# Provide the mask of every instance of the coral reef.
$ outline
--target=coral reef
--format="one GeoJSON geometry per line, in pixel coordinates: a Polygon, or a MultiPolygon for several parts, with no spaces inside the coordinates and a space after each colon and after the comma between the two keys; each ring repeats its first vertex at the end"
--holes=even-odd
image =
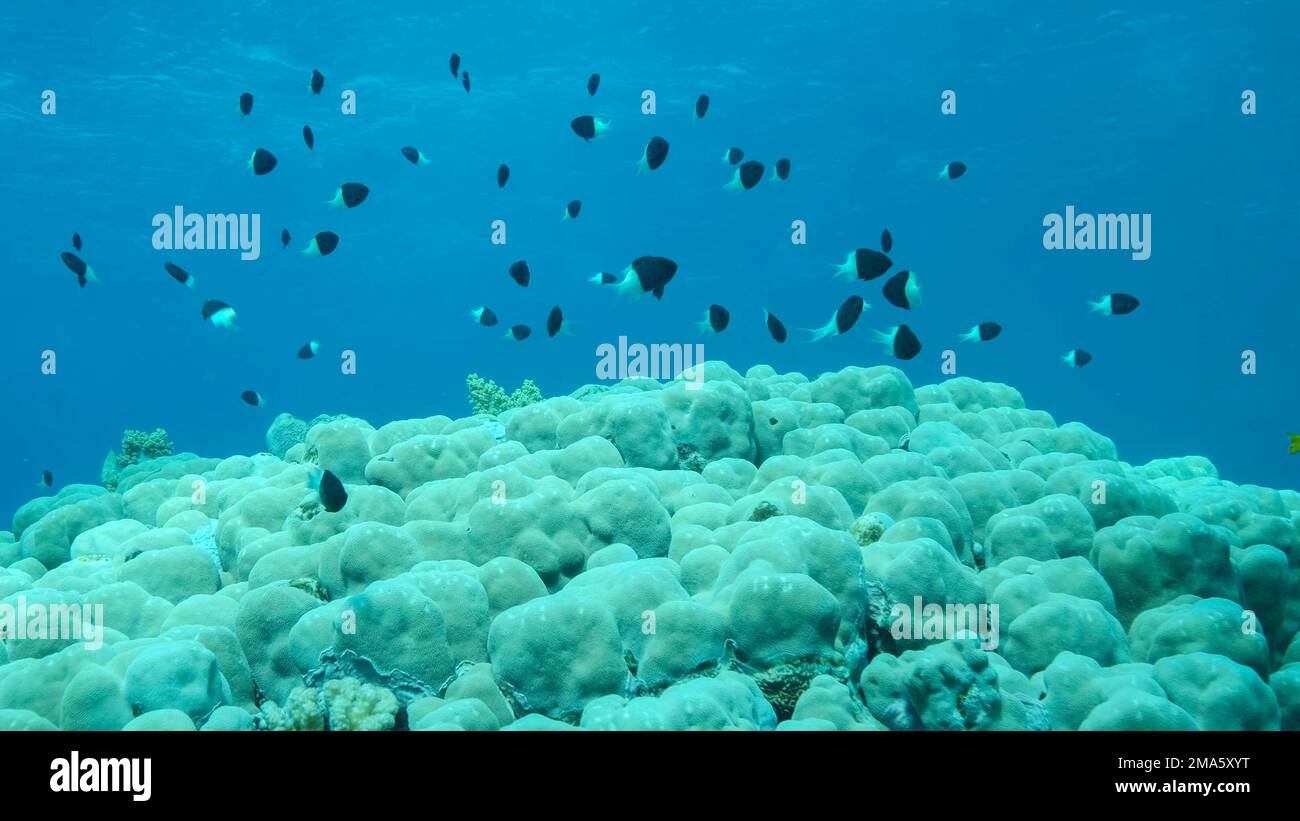
{"type": "Polygon", "coordinates": [[[1300,719],[1300,493],[1226,482],[1197,455],[1126,464],[1106,436],[1026,406],[1015,388],[961,377],[915,389],[898,369],[852,367],[812,378],[759,365],[742,375],[721,362],[706,362],[701,385],[629,381],[542,399],[530,382],[513,395],[471,376],[476,415],[399,420],[378,427],[352,416],[278,417],[266,435],[269,452],[215,459],[171,453],[164,434],[136,434],[113,487],[72,485],[22,506],[0,548],[0,729],[560,730],[565,729],[939,730],[1298,729],[1300,719]],[[4,614],[35,607],[102,612],[98,642],[27,629],[4,614]],[[344,508],[327,513],[306,481],[317,466],[333,470],[349,491],[344,508]]]}
{"type": "Polygon", "coordinates": [[[119,453],[109,452],[101,472],[101,479],[105,487],[111,491],[116,490],[120,475],[124,470],[145,460],[155,459],[172,455],[173,447],[165,430],[160,427],[151,432],[128,430],[123,433],[119,453]]]}
{"type": "Polygon", "coordinates": [[[542,401],[543,397],[539,389],[531,379],[527,379],[510,394],[493,381],[484,379],[477,374],[472,373],[467,376],[466,381],[469,403],[475,414],[499,415],[508,410],[520,408],[542,401]]]}

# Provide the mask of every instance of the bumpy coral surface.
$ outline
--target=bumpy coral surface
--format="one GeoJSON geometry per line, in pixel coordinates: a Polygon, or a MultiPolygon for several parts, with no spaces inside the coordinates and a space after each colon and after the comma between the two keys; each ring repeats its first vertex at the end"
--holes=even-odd
{"type": "Polygon", "coordinates": [[[1212,463],[1194,456],[1128,465],[1106,436],[1028,408],[1013,387],[961,378],[915,389],[897,369],[852,367],[814,379],[761,366],[743,374],[709,361],[702,384],[627,382],[459,419],[439,416],[374,425],[349,416],[276,420],[265,453],[218,460],[183,454],[141,461],[119,475],[115,490],[77,484],[23,506],[0,543],[0,727],[17,729],[398,730],[707,729],[855,730],[1300,729],[1300,494],[1221,481],[1212,463]],[[103,625],[99,642],[18,620],[61,609],[103,625]],[[318,466],[336,473],[350,496],[341,511],[326,513],[306,477],[318,466]]]}

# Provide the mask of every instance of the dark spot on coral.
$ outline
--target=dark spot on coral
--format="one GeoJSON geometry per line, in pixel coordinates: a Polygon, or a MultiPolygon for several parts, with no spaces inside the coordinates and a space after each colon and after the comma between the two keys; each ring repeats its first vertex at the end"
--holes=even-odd
{"type": "Polygon", "coordinates": [[[771,417],[769,420],[769,424],[774,425],[778,424],[778,419],[775,417],[771,417]]]}

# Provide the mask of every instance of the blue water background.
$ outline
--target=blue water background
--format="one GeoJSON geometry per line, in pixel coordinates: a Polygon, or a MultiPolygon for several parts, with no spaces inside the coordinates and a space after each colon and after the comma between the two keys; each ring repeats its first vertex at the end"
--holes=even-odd
{"type": "Polygon", "coordinates": [[[0,8],[0,233],[5,287],[0,292],[0,521],[31,496],[43,468],[62,484],[98,481],[100,464],[126,428],[166,427],[178,449],[219,456],[260,451],[274,413],[346,412],[372,421],[468,412],[463,377],[472,370],[511,387],[531,376],[549,396],[595,381],[596,345],[615,341],[698,342],[694,322],[711,302],[730,308],[733,327],[704,341],[708,358],[806,373],[888,362],[869,333],[907,320],[925,345],[917,360],[899,364],[917,386],[940,380],[939,352],[957,349],[959,375],[1008,382],[1061,423],[1078,419],[1114,439],[1124,460],[1203,453],[1232,481],[1300,488],[1300,457],[1287,457],[1285,432],[1299,427],[1297,370],[1297,65],[1295,4],[1150,2],[1140,4],[876,2],[364,4],[319,1],[227,4],[18,2],[0,8]],[[1152,256],[1043,250],[1042,217],[1073,203],[1080,211],[1152,213],[1152,256]],[[261,214],[261,259],[242,262],[235,252],[154,251],[151,218],[178,205],[190,211],[261,214]],[[882,300],[878,285],[832,279],[833,265],[855,246],[876,247],[886,225],[895,236],[895,268],[918,271],[926,302],[910,316],[882,300]],[[646,254],[669,256],[682,266],[664,299],[620,303],[585,279],[646,254]],[[771,342],[761,323],[765,305],[791,328],[819,326],[854,291],[872,305],[849,335],[815,344],[771,342]],[[720,154],[732,144],[767,164],[788,156],[792,179],[733,195],[720,154]],[[76,230],[103,285],[80,290],[58,259],[76,230]],[[1118,289],[1142,298],[1140,312],[1117,319],[1088,314],[1085,301],[1118,289]],[[233,304],[242,330],[227,335],[200,321],[204,297],[233,304]],[[587,112],[612,119],[610,135],[587,145],[570,133],[569,119],[587,112]],[[346,214],[323,204],[345,180],[370,185],[370,200],[346,214]],[[651,135],[672,143],[664,168],[638,177],[634,164],[651,135]],[[343,241],[332,257],[308,260],[297,252],[318,230],[338,231],[343,241]],[[956,334],[987,319],[1005,327],[989,345],[957,345],[956,334]],[[253,178],[244,167],[254,147],[269,148],[281,161],[272,175],[253,178]],[[555,303],[572,319],[572,335],[549,340],[539,331],[555,303]],[[467,311],[485,303],[502,317],[502,328],[477,328],[467,311]],[[165,275],[165,261],[185,266],[200,282],[191,292],[165,275]],[[1058,356],[1074,346],[1096,357],[1084,370],[1065,369],[1058,356]],[[522,290],[505,273],[516,258],[529,261],[534,283],[522,290]],[[937,183],[936,172],[951,159],[970,165],[964,179],[937,183]],[[468,96],[447,69],[454,50],[473,79],[468,96]],[[536,331],[524,344],[501,340],[500,330],[519,321],[536,331]],[[399,154],[402,145],[417,145],[433,163],[417,169],[399,154]],[[309,338],[322,342],[321,356],[304,363],[294,353],[309,338]],[[575,197],[585,205],[577,222],[561,223],[562,206],[575,197]],[[958,115],[940,115],[942,90],[958,92],[958,115]],[[57,115],[40,115],[41,90],[57,92],[57,115]],[[248,408],[238,397],[247,388],[263,393],[268,407],[248,408]],[[1257,91],[1259,114],[1242,116],[1240,94],[1257,91]],[[41,375],[41,351],[57,352],[58,375],[41,375]],[[1258,374],[1240,373],[1242,350],[1258,352],[1258,374]],[[340,373],[341,350],[357,352],[358,374],[340,373]],[[495,219],[509,225],[504,248],[488,242],[495,219]],[[357,92],[356,116],[339,113],[343,89],[357,92]],[[713,98],[707,119],[692,120],[697,94],[713,98]],[[794,219],[807,221],[807,245],[789,242],[794,219]],[[321,97],[306,89],[313,67],[327,77],[321,97]],[[640,113],[644,89],[657,92],[657,114],[640,113]],[[256,95],[251,117],[236,112],[240,92],[256,95]],[[499,191],[494,170],[505,161],[513,174],[499,191]],[[591,71],[603,76],[594,100],[584,86],[591,71]],[[316,131],[314,152],[301,143],[303,124],[316,131]],[[294,235],[290,250],[278,246],[282,226],[294,235]]]}

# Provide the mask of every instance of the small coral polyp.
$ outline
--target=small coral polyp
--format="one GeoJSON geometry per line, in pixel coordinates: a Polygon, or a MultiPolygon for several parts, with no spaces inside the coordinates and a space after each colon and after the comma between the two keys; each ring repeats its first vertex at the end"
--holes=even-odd
{"type": "Polygon", "coordinates": [[[0,544],[0,729],[441,730],[691,729],[806,730],[1300,730],[1300,493],[1225,482],[1207,459],[1188,455],[1132,465],[1099,432],[1027,407],[1014,387],[962,377],[917,388],[895,367],[852,367],[811,378],[758,365],[742,375],[722,362],[706,362],[703,383],[627,381],[543,399],[530,381],[512,394],[474,375],[468,381],[473,416],[406,419],[377,426],[349,415],[275,419],[261,453],[214,458],[172,452],[164,431],[128,432],[103,486],[72,485],[23,505],[0,544]],[[101,633],[98,645],[37,629],[42,611],[78,607],[101,633]],[[347,504],[329,513],[307,481],[324,468],[347,488],[347,504]]]}

